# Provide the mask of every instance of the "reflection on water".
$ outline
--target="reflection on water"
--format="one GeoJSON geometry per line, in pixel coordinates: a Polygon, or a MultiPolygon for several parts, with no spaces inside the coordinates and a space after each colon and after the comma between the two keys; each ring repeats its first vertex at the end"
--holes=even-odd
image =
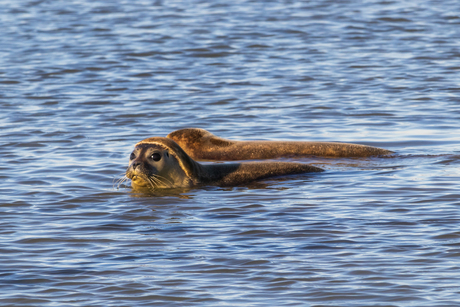
{"type": "Polygon", "coordinates": [[[0,1],[0,96],[1,154],[0,299],[1,306],[43,306],[62,305],[85,306],[282,306],[295,305],[328,306],[457,306],[459,299],[459,183],[460,55],[458,44],[460,18],[457,2],[325,1],[187,1],[0,1]],[[239,140],[299,140],[352,142],[394,150],[395,156],[360,159],[295,158],[286,160],[305,162],[327,169],[322,174],[287,176],[230,188],[210,187],[137,193],[127,183],[116,183],[124,174],[133,144],[149,136],[162,136],[185,127],[200,127],[224,138],[239,140]]]}

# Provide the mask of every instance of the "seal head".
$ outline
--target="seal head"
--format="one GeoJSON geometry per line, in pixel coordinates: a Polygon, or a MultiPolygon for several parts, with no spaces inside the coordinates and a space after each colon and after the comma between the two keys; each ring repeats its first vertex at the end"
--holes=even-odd
{"type": "Polygon", "coordinates": [[[134,149],[130,156],[130,163],[125,175],[132,180],[132,186],[139,189],[152,188],[164,188],[187,187],[194,185],[192,178],[194,173],[195,162],[173,141],[165,138],[160,138],[153,137],[144,140],[136,144],[134,149]]]}

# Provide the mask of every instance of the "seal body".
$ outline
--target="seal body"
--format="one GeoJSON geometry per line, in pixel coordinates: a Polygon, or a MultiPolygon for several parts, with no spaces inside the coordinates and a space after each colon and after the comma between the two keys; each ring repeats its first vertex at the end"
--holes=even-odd
{"type": "Polygon", "coordinates": [[[183,148],[183,150],[195,160],[219,160],[223,161],[242,160],[270,159],[282,157],[309,156],[334,157],[365,157],[391,154],[393,152],[388,150],[364,145],[335,142],[309,142],[287,141],[234,141],[220,138],[203,129],[195,128],[187,128],[172,132],[166,136],[173,140],[183,148]]]}
{"type": "Polygon", "coordinates": [[[125,176],[131,179],[133,188],[138,189],[148,189],[169,188],[190,187],[202,185],[232,186],[247,183],[252,181],[276,176],[314,172],[321,172],[323,169],[306,164],[285,162],[259,162],[237,163],[202,164],[195,161],[175,142],[169,138],[159,137],[152,137],[137,143],[130,157],[130,163],[125,176]]]}

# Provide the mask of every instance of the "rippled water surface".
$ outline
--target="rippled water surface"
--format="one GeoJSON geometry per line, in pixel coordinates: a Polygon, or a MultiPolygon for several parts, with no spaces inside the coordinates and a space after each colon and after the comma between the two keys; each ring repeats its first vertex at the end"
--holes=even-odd
{"type": "Polygon", "coordinates": [[[460,137],[460,5],[458,1],[155,1],[151,0],[110,1],[0,1],[0,157],[1,198],[0,209],[0,306],[460,306],[460,137]],[[325,168],[325,173],[275,178],[232,188],[209,187],[144,195],[133,193],[128,184],[117,189],[114,182],[123,176],[133,144],[149,136],[162,136],[184,127],[201,127],[227,139],[247,139],[345,141],[387,148],[397,152],[394,157],[359,159],[296,159],[325,168]]]}

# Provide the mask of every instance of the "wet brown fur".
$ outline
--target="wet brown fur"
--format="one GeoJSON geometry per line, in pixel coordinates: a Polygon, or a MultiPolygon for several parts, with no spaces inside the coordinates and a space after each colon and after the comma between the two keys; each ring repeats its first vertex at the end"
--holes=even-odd
{"type": "Polygon", "coordinates": [[[182,147],[184,151],[196,160],[215,160],[228,161],[237,160],[270,159],[289,156],[352,157],[365,157],[391,154],[393,152],[388,150],[364,145],[335,142],[309,142],[287,141],[234,141],[225,139],[218,137],[203,129],[195,128],[187,128],[172,132],[166,136],[173,140],[182,147]]]}

